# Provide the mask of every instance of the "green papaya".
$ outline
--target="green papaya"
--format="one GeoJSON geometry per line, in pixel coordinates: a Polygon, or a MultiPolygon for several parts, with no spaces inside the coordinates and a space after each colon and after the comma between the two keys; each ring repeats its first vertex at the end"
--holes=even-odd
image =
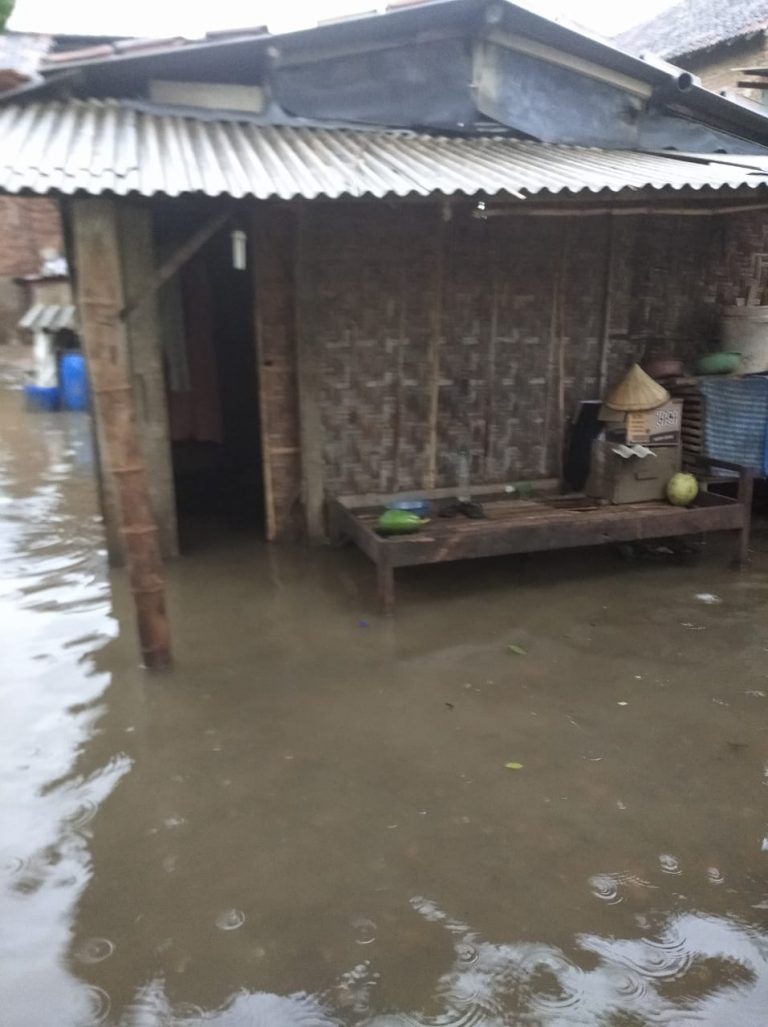
{"type": "Polygon", "coordinates": [[[383,534],[407,534],[417,532],[427,522],[422,517],[410,511],[397,509],[387,509],[380,516],[378,520],[378,530],[383,534]]]}

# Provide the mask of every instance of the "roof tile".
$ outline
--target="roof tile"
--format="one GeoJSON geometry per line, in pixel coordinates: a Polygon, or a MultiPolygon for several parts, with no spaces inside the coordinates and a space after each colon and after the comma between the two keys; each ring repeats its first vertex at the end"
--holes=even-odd
{"type": "Polygon", "coordinates": [[[615,40],[618,45],[634,53],[650,51],[668,60],[735,40],[768,29],[768,0],[683,0],[653,18],[618,35],[615,40]]]}

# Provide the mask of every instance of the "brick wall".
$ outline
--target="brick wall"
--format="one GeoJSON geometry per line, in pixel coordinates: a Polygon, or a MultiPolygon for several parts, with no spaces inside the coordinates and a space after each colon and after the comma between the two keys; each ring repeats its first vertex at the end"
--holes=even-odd
{"type": "Polygon", "coordinates": [[[57,206],[54,201],[44,198],[10,197],[0,197],[0,277],[12,277],[36,273],[40,268],[40,250],[51,247],[61,253],[62,248],[61,229],[57,206]]]}
{"type": "Polygon", "coordinates": [[[61,229],[57,206],[53,201],[43,198],[9,197],[0,197],[0,345],[6,344],[17,338],[16,326],[24,311],[27,302],[26,291],[14,282],[13,278],[38,272],[41,262],[40,251],[46,247],[62,251],[61,229]]]}
{"type": "MultiPolygon", "coordinates": [[[[469,205],[457,205],[446,223],[441,204],[332,204],[311,206],[305,213],[297,290],[286,228],[261,233],[272,268],[262,282],[267,387],[262,369],[265,429],[276,456],[272,466],[278,533],[282,533],[300,492],[300,464],[293,313],[295,308],[316,356],[321,392],[325,485],[330,492],[355,494],[457,484],[459,454],[468,453],[473,483],[556,476],[566,424],[581,399],[597,398],[610,227],[607,217],[472,217],[469,205]]],[[[768,252],[768,216],[753,213],[731,217],[614,217],[608,381],[615,382],[631,362],[656,349],[690,358],[717,337],[717,303],[732,299],[756,252],[768,252]]]]}
{"type": "Polygon", "coordinates": [[[739,73],[734,69],[752,66],[768,66],[768,40],[765,35],[759,34],[750,38],[737,41],[730,45],[722,45],[705,52],[686,58],[677,58],[674,62],[698,75],[702,80],[704,86],[717,92],[726,89],[759,103],[764,102],[762,90],[738,89],[737,82],[750,78],[739,73]]]}

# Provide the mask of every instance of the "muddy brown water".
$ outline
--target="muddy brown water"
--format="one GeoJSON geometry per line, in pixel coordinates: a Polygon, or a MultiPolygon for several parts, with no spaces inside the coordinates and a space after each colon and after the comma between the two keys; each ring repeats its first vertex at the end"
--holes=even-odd
{"type": "Polygon", "coordinates": [[[95,499],[87,419],[78,415],[27,415],[16,392],[0,393],[0,625],[2,669],[0,868],[0,1024],[4,1027],[193,1027],[413,1027],[496,1027],[506,1025],[768,1024],[768,534],[757,532],[751,570],[737,576],[716,549],[691,567],[619,563],[611,552],[561,554],[405,572],[394,619],[380,617],[372,600],[372,569],[357,553],[273,549],[243,537],[203,549],[169,569],[177,667],[165,677],[147,677],[139,669],[124,577],[108,574],[95,499]]]}

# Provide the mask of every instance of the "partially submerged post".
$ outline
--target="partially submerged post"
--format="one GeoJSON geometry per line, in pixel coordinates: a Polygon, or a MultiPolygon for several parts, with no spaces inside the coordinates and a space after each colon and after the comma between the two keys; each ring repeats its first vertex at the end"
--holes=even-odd
{"type": "Polygon", "coordinates": [[[120,315],[125,303],[115,203],[106,197],[73,200],[73,230],[77,275],[77,296],[83,347],[87,359],[96,417],[99,423],[104,462],[114,477],[126,559],[135,606],[143,664],[150,669],[166,668],[171,662],[170,632],[166,609],[161,550],[151,507],[148,478],[142,452],[129,367],[126,327],[120,315]]]}

